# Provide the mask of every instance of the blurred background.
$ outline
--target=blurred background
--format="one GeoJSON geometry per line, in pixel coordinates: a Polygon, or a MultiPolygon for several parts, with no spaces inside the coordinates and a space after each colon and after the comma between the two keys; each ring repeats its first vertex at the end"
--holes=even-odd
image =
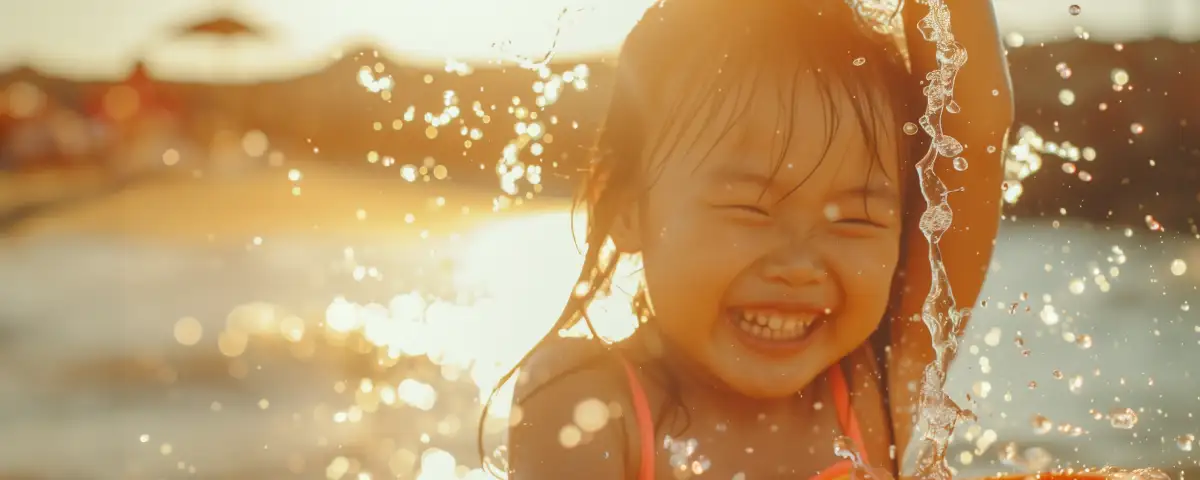
{"type": "MultiPolygon", "coordinates": [[[[569,2],[565,0],[202,0],[0,1],[0,479],[485,478],[474,445],[482,395],[553,323],[581,263],[570,234],[569,196],[603,115],[619,41],[652,0],[569,2]]],[[[996,0],[1016,93],[1018,123],[1007,158],[1006,212],[989,280],[951,376],[950,392],[980,416],[957,430],[951,464],[963,476],[1081,465],[1154,466],[1178,478],[1200,474],[1193,437],[1200,434],[1200,322],[1197,317],[1200,252],[1194,215],[1200,208],[1200,3],[1190,0],[996,0]]],[[[492,449],[508,422],[502,405],[484,425],[492,449]]]]}

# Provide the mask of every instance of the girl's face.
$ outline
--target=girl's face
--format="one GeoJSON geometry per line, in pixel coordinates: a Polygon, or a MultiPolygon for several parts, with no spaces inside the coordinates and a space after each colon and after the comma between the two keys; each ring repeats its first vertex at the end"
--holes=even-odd
{"type": "Polygon", "coordinates": [[[795,87],[795,106],[780,106],[793,95],[759,87],[730,132],[725,129],[738,107],[731,102],[699,113],[713,122],[685,121],[679,131],[666,133],[663,154],[646,153],[649,190],[639,203],[632,235],[643,255],[647,289],[658,327],[673,347],[686,353],[699,367],[740,393],[762,399],[793,394],[868,339],[885,314],[899,253],[901,226],[897,130],[887,109],[875,108],[887,122],[875,118],[880,165],[858,121],[850,93],[821,94],[811,83],[795,87]],[[791,139],[781,130],[792,126],[791,139]]]}

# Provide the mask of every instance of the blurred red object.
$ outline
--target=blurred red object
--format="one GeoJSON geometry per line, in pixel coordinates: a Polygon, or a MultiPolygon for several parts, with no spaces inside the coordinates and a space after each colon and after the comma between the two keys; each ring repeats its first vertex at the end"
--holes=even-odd
{"type": "Polygon", "coordinates": [[[86,109],[89,116],[107,121],[123,121],[153,115],[165,114],[173,115],[178,113],[179,103],[163,89],[161,84],[151,77],[144,63],[138,62],[124,81],[116,84],[100,87],[89,96],[86,109]]]}

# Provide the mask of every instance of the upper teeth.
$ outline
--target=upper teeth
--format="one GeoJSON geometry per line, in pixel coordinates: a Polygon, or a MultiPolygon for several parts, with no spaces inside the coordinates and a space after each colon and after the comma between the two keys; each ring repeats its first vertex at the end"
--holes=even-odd
{"type": "Polygon", "coordinates": [[[761,328],[787,333],[801,332],[811,324],[816,319],[816,315],[811,313],[787,313],[757,310],[742,310],[742,319],[746,322],[758,325],[761,328]]]}

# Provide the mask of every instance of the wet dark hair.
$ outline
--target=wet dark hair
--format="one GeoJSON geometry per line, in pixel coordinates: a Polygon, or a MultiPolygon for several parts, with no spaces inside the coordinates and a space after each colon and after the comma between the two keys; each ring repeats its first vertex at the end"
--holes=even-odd
{"type": "MultiPolygon", "coordinates": [[[[777,138],[773,171],[778,171],[793,139],[800,79],[815,80],[826,122],[825,157],[845,112],[838,111],[837,96],[852,97],[852,117],[867,143],[873,166],[882,166],[884,135],[891,135],[901,162],[901,193],[914,192],[915,175],[905,175],[917,157],[915,140],[900,133],[903,122],[920,114],[919,88],[906,69],[897,45],[890,38],[874,32],[841,0],[665,0],[650,8],[626,39],[619,56],[614,89],[605,120],[591,159],[590,170],[576,199],[574,210],[587,206],[586,250],[578,288],[568,299],[562,313],[546,336],[502,378],[484,406],[482,421],[498,391],[536,351],[563,331],[583,320],[595,341],[611,347],[596,331],[586,311],[592,299],[609,291],[618,262],[605,249],[614,224],[633,206],[661,173],[642,168],[663,149],[693,148],[697,145],[680,145],[683,134],[661,136],[662,132],[683,132],[696,121],[705,129],[717,128],[718,140],[727,136],[744,115],[761,77],[775,74],[780,108],[776,121],[777,138]],[[724,120],[716,111],[733,101],[734,113],[724,120]],[[656,117],[663,117],[664,125],[653,124],[656,117]]],[[[645,289],[634,295],[633,310],[643,322],[650,316],[645,289]]],[[[668,404],[682,406],[677,387],[668,375],[663,375],[668,404]]],[[[872,336],[880,356],[888,342],[887,321],[872,336]]],[[[479,451],[483,457],[483,421],[479,426],[479,451]]],[[[655,426],[661,428],[666,415],[655,426]]]]}

